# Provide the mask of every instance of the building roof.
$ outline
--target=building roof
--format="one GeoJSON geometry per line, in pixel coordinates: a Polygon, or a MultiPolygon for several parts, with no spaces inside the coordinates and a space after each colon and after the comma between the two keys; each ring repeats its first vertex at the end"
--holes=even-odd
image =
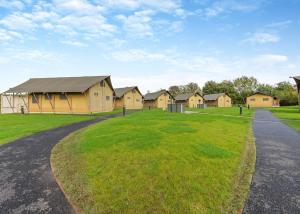
{"type": "Polygon", "coordinates": [[[185,101],[189,99],[191,97],[197,94],[197,95],[202,96],[198,93],[183,93],[185,94],[180,94],[175,97],[175,100],[178,101],[185,101]]]}
{"type": "Polygon", "coordinates": [[[170,95],[168,91],[166,90],[162,90],[152,93],[146,93],[148,94],[144,95],[144,99],[145,101],[150,100],[156,100],[160,95],[164,93],[168,93],[170,95]]]}
{"type": "Polygon", "coordinates": [[[215,93],[217,94],[212,94],[204,95],[204,100],[209,101],[214,101],[218,99],[220,97],[226,94],[224,93],[215,93]]]}
{"type": "Polygon", "coordinates": [[[103,80],[107,80],[109,86],[113,89],[111,81],[109,76],[85,76],[83,77],[66,77],[44,78],[33,78],[13,88],[11,88],[7,91],[5,93],[47,93],[79,93],[77,92],[83,93],[91,87],[103,80]]]}
{"type": "Polygon", "coordinates": [[[124,96],[124,94],[125,94],[130,91],[136,89],[141,95],[141,93],[138,88],[137,86],[133,86],[131,87],[117,88],[113,89],[115,90],[115,95],[116,93],[115,97],[118,98],[120,98],[124,96]]]}

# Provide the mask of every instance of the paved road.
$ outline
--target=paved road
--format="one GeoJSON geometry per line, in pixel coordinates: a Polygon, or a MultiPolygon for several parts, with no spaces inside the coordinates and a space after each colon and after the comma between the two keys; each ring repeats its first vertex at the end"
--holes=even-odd
{"type": "Polygon", "coordinates": [[[256,171],[254,175],[248,200],[244,209],[244,213],[249,213],[253,214],[262,213],[270,213],[274,214],[279,213],[290,213],[288,214],[300,213],[300,134],[282,123],[278,119],[274,118],[270,112],[262,110],[257,110],[254,120],[253,126],[256,140],[257,154],[256,171]]]}
{"type": "Polygon", "coordinates": [[[64,214],[73,213],[73,211],[53,177],[50,165],[50,156],[52,148],[62,139],[71,133],[94,123],[115,117],[120,116],[120,114],[100,117],[94,120],[81,122],[47,131],[17,140],[13,142],[0,147],[0,214],[21,213],[47,213],[64,214]]]}

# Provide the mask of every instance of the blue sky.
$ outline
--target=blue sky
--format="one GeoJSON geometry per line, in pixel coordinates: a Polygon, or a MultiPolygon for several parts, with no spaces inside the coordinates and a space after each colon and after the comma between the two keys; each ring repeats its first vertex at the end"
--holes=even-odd
{"type": "Polygon", "coordinates": [[[26,0],[0,0],[0,70],[2,78],[0,80],[0,92],[33,77],[70,76],[103,75],[111,75],[114,87],[138,85],[143,92],[156,90],[176,84],[185,84],[192,81],[202,85],[209,80],[220,81],[226,79],[230,80],[242,75],[255,76],[262,82],[272,84],[282,81],[290,81],[289,76],[300,75],[300,0],[294,0],[110,0],[58,0],[48,1],[26,0]]]}

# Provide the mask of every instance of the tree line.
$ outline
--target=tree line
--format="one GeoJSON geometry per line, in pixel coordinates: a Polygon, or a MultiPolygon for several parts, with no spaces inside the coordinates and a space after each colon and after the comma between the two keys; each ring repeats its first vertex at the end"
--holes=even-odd
{"type": "Polygon", "coordinates": [[[246,104],[246,98],[256,92],[261,92],[266,93],[270,95],[278,97],[281,101],[281,105],[297,105],[298,101],[296,86],[286,81],[278,83],[274,85],[259,83],[257,79],[253,77],[242,76],[233,80],[225,80],[221,82],[211,81],[207,81],[201,89],[197,83],[192,82],[186,85],[182,85],[178,86],[174,85],[169,87],[169,91],[174,98],[177,94],[188,93],[194,93],[198,92],[202,95],[218,93],[227,93],[231,97],[234,104],[246,104]]]}

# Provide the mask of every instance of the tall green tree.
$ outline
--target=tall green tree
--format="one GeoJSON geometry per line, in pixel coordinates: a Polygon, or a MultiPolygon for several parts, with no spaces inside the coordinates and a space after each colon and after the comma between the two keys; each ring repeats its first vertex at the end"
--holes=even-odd
{"type": "Polygon", "coordinates": [[[236,90],[233,82],[229,80],[226,80],[222,81],[222,82],[218,84],[218,91],[221,93],[225,93],[231,97],[234,104],[238,104],[241,103],[242,99],[238,92],[236,90]]]}
{"type": "Polygon", "coordinates": [[[203,90],[203,94],[211,94],[218,93],[220,92],[219,87],[217,82],[213,81],[207,81],[203,87],[202,92],[203,90]]]}
{"type": "Polygon", "coordinates": [[[246,97],[249,96],[255,92],[257,88],[258,82],[256,78],[252,77],[243,76],[234,80],[234,85],[237,92],[242,99],[242,102],[245,103],[246,101],[246,97]]]}
{"type": "Polygon", "coordinates": [[[291,83],[287,82],[281,82],[277,84],[274,90],[274,95],[280,98],[281,102],[281,105],[296,105],[298,102],[297,91],[296,89],[291,83]]]}
{"type": "Polygon", "coordinates": [[[266,84],[261,84],[261,83],[257,85],[257,87],[256,91],[263,92],[267,93],[271,95],[274,95],[274,87],[272,85],[266,84]]]}
{"type": "Polygon", "coordinates": [[[170,94],[174,97],[181,93],[181,89],[180,86],[170,86],[168,91],[169,91],[170,94]]]}
{"type": "Polygon", "coordinates": [[[190,83],[186,84],[188,85],[183,86],[183,92],[186,93],[197,93],[195,92],[201,93],[201,89],[197,83],[192,82],[190,83]]]}

